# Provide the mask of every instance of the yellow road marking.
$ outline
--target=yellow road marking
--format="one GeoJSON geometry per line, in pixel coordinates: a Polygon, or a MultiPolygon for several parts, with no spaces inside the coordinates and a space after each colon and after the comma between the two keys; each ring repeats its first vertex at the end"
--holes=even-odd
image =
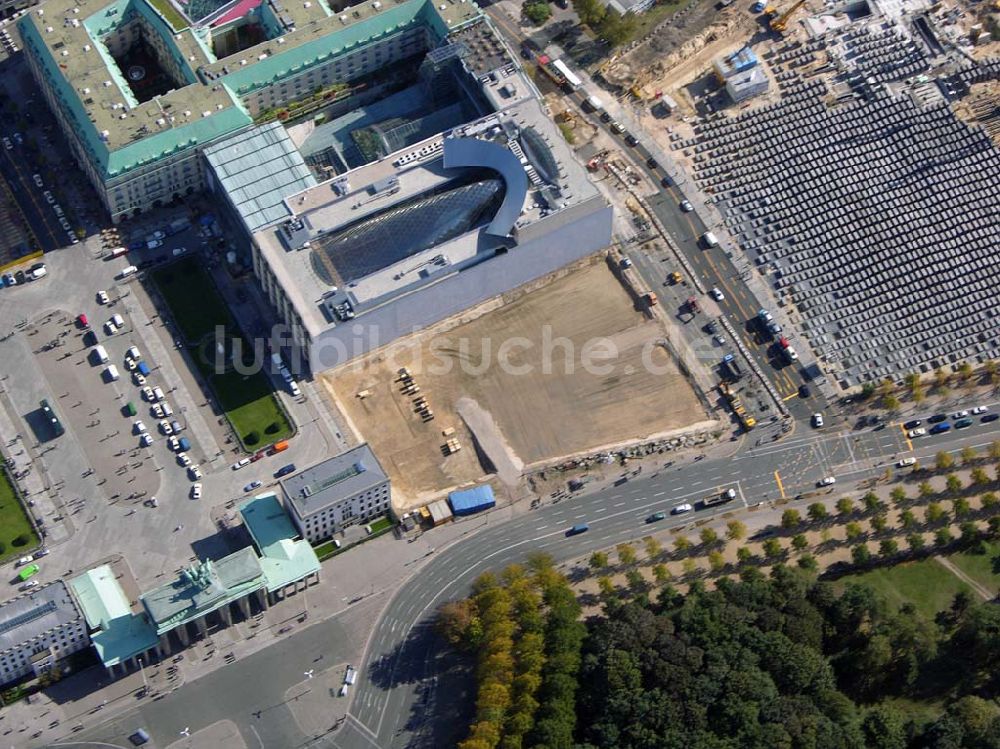
{"type": "Polygon", "coordinates": [[[780,476],[779,472],[776,470],[773,474],[780,492],[782,500],[786,498],[786,496],[780,476]]]}
{"type": "Polygon", "coordinates": [[[782,401],[787,401],[797,396],[797,392],[794,392],[789,395],[785,396],[782,401]]]}
{"type": "Polygon", "coordinates": [[[904,426],[901,422],[899,425],[903,437],[907,444],[907,448],[910,452],[913,450],[912,442],[908,436],[904,426]]]}

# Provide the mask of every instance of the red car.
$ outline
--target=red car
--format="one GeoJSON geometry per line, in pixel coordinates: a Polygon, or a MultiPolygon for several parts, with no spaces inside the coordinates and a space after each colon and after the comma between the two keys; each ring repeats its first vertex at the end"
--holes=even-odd
{"type": "Polygon", "coordinates": [[[88,318],[85,314],[81,313],[77,318],[77,323],[81,328],[85,328],[89,327],[89,322],[88,318]]]}

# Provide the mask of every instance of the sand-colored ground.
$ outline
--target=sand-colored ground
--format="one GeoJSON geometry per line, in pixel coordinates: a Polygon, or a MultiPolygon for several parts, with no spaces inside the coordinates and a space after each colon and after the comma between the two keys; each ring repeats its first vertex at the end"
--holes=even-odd
{"type": "Polygon", "coordinates": [[[413,337],[406,346],[368,356],[320,377],[361,438],[369,442],[392,479],[396,505],[416,506],[447,488],[477,480],[493,468],[504,483],[512,485],[526,466],[676,430],[706,419],[697,397],[666,351],[657,343],[664,335],[660,324],[644,316],[602,260],[572,272],[462,324],[413,337]],[[407,366],[420,390],[407,396],[396,372],[407,366]],[[414,399],[423,396],[436,417],[427,423],[415,410],[414,399]],[[446,457],[443,447],[448,439],[457,439],[463,450],[446,457]],[[488,459],[481,461],[476,454],[477,446],[488,459]]]}

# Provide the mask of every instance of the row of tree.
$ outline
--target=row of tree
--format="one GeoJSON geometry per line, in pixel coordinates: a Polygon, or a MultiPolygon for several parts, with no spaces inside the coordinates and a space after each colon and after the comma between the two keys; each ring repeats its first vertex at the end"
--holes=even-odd
{"type": "Polygon", "coordinates": [[[635,33],[638,27],[638,20],[632,13],[624,15],[597,0],[573,0],[573,5],[581,23],[587,25],[601,38],[608,42],[612,46],[618,46],[629,40],[635,33]]]}
{"type": "Polygon", "coordinates": [[[477,656],[477,684],[476,715],[468,737],[459,745],[461,749],[479,749],[570,746],[576,721],[575,696],[581,648],[586,629],[580,619],[581,609],[566,579],[555,571],[551,559],[541,554],[531,557],[527,566],[513,565],[498,574],[486,573],[475,581],[471,598],[445,604],[438,613],[438,629],[454,646],[474,651],[477,656]]]}

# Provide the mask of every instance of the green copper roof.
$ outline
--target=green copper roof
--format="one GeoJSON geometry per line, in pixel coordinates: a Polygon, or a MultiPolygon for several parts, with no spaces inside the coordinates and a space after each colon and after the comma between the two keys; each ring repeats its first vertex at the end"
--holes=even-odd
{"type": "Polygon", "coordinates": [[[260,564],[267,579],[268,591],[278,590],[288,585],[299,581],[320,570],[320,563],[311,545],[300,538],[286,511],[272,492],[246,501],[239,507],[244,524],[261,554],[260,564]]]}

